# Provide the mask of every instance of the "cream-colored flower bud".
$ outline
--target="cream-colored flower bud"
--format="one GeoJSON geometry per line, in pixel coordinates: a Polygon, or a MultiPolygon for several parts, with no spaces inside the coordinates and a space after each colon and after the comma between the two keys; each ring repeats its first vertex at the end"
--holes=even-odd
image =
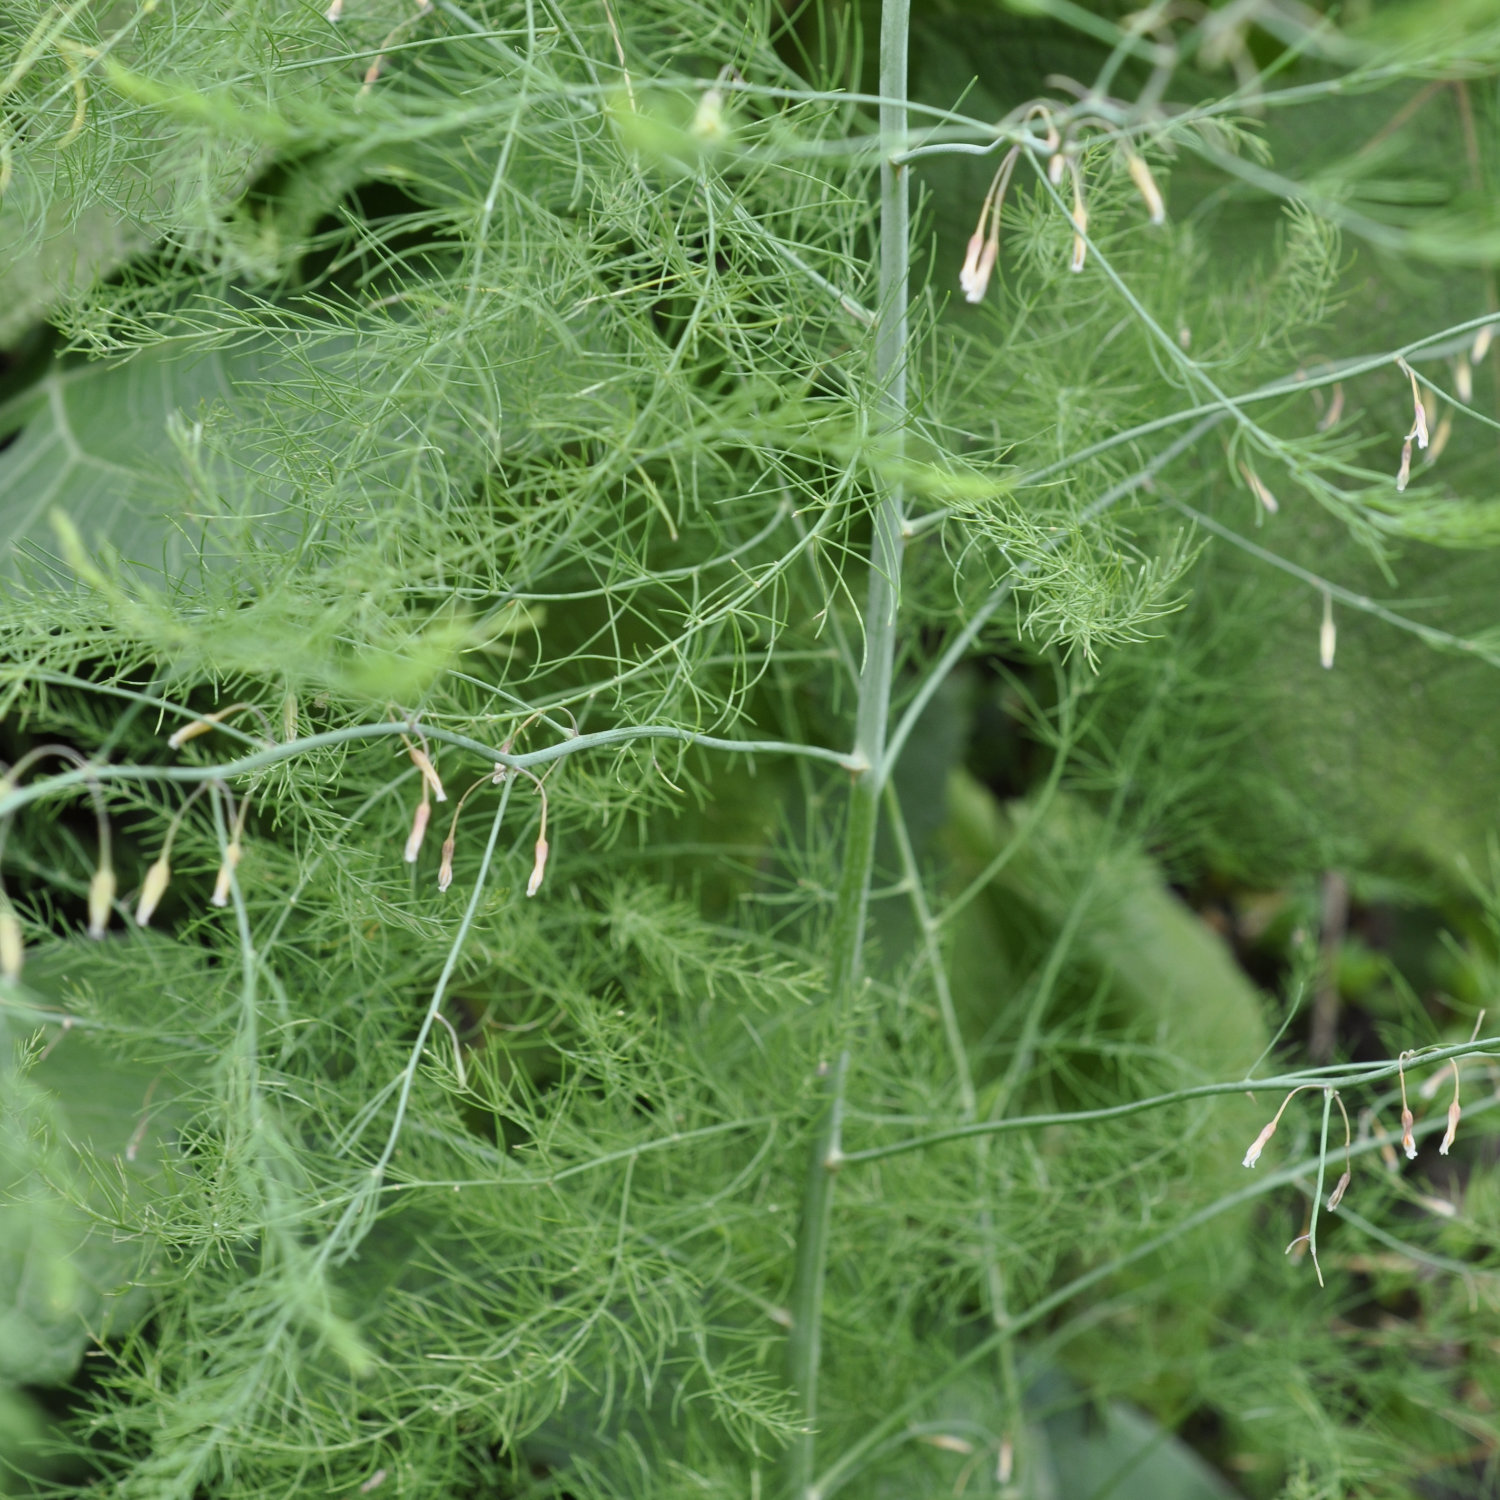
{"type": "Polygon", "coordinates": [[[404,860],[408,863],[416,863],[430,817],[431,805],[425,797],[418,804],[415,810],[413,821],[404,850],[404,860]]]}
{"type": "Polygon", "coordinates": [[[1494,325],[1486,325],[1479,330],[1474,341],[1471,352],[1471,361],[1476,365],[1482,363],[1489,351],[1493,339],[1494,325]]]}
{"type": "Polygon", "coordinates": [[[1434,431],[1428,453],[1427,462],[1429,466],[1435,463],[1447,446],[1453,431],[1453,418],[1451,410],[1445,410],[1434,431]]]}
{"type": "Polygon", "coordinates": [[[1456,1131],[1461,1113],[1461,1107],[1459,1101],[1455,1098],[1450,1105],[1448,1111],[1448,1122],[1444,1137],[1439,1147],[1439,1154],[1444,1156],[1448,1154],[1456,1135],[1456,1131]]]}
{"type": "Polygon", "coordinates": [[[225,857],[218,871],[213,892],[210,898],[211,905],[222,908],[229,904],[233,874],[241,859],[242,850],[238,841],[233,841],[227,846],[225,857]]]}
{"type": "Polygon", "coordinates": [[[966,300],[973,305],[982,301],[986,293],[989,280],[998,257],[999,245],[998,237],[992,234],[983,244],[977,264],[965,290],[966,300]]]}
{"type": "Polygon", "coordinates": [[[1401,460],[1396,479],[1396,487],[1398,492],[1404,492],[1409,481],[1412,455],[1412,446],[1411,439],[1407,438],[1403,443],[1401,460]]]}
{"type": "Polygon", "coordinates": [[[1467,356],[1459,354],[1455,366],[1455,391],[1460,401],[1466,404],[1472,400],[1473,391],[1472,367],[1467,356]]]}
{"type": "Polygon", "coordinates": [[[410,758],[416,766],[438,802],[447,801],[447,794],[431,760],[425,751],[417,747],[410,747],[409,752],[410,758]]]}
{"type": "Polygon", "coordinates": [[[1416,1159],[1417,1150],[1413,1134],[1414,1117],[1408,1107],[1403,1107],[1401,1118],[1402,1131],[1401,1142],[1403,1149],[1408,1160],[1416,1159]]]}
{"type": "Polygon", "coordinates": [[[1075,230],[1070,270],[1076,274],[1084,269],[1087,251],[1087,245],[1084,235],[1087,229],[1088,216],[1080,185],[1075,174],[1075,185],[1073,215],[1075,230]]]}
{"type": "Polygon", "coordinates": [[[534,865],[528,883],[526,893],[528,897],[534,896],[542,884],[549,852],[549,844],[545,838],[539,838],[536,844],[534,865]]]}
{"type": "Polygon", "coordinates": [[[88,895],[89,936],[96,940],[103,938],[108,926],[117,886],[114,870],[106,865],[101,865],[91,878],[88,895]]]}
{"type": "Polygon", "coordinates": [[[171,869],[167,856],[164,852],[148,869],[141,888],[134,917],[137,924],[143,927],[148,924],[170,882],[171,869]]]}
{"type": "Polygon", "coordinates": [[[1334,664],[1336,644],[1336,626],[1333,618],[1331,597],[1325,593],[1323,615],[1320,631],[1320,662],[1323,668],[1331,669],[1334,664]]]}
{"type": "Polygon", "coordinates": [[[1159,225],[1165,222],[1164,200],[1144,158],[1132,153],[1127,157],[1127,167],[1133,183],[1148,208],[1151,223],[1159,225]]]}
{"type": "Polygon", "coordinates": [[[972,293],[978,277],[978,268],[985,241],[982,226],[983,218],[981,215],[981,228],[977,229],[971,236],[967,246],[965,259],[960,271],[959,282],[967,300],[974,302],[980,299],[972,293]]]}
{"type": "Polygon", "coordinates": [[[1247,1168],[1253,1168],[1260,1157],[1265,1146],[1274,1134],[1277,1127],[1278,1119],[1273,1119],[1260,1133],[1245,1154],[1242,1165],[1247,1168]]]}
{"type": "Polygon", "coordinates": [[[168,747],[174,750],[179,748],[188,741],[208,733],[217,727],[216,721],[210,718],[199,718],[176,730],[168,739],[168,747]]]}
{"type": "Polygon", "coordinates": [[[1279,504],[1274,495],[1253,468],[1242,462],[1239,467],[1241,473],[1255,498],[1268,513],[1276,515],[1279,511],[1279,504]]]}
{"type": "Polygon", "coordinates": [[[20,978],[24,962],[24,939],[20,921],[15,912],[8,906],[0,910],[0,978],[12,982],[20,978]]]}
{"type": "Polygon", "coordinates": [[[440,892],[445,892],[452,883],[453,875],[453,869],[452,865],[455,843],[455,838],[451,834],[444,842],[441,848],[441,853],[438,880],[438,887],[440,892]]]}

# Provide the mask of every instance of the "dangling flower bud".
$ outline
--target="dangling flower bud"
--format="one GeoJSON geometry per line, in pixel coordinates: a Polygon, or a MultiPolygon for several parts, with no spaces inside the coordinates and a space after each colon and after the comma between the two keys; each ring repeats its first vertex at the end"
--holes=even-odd
{"type": "Polygon", "coordinates": [[[1451,409],[1445,409],[1433,433],[1427,460],[1429,466],[1436,463],[1450,440],[1453,429],[1453,418],[1451,409]]]}
{"type": "Polygon", "coordinates": [[[1469,359],[1463,354],[1459,354],[1455,366],[1455,391],[1460,401],[1466,404],[1472,400],[1473,391],[1472,368],[1469,359]]]}
{"type": "Polygon", "coordinates": [[[13,909],[8,906],[0,909],[0,978],[13,983],[20,978],[24,962],[24,939],[20,921],[13,909]]]}
{"type": "Polygon", "coordinates": [[[1414,409],[1413,425],[1407,439],[1416,438],[1420,449],[1426,450],[1429,440],[1427,411],[1423,399],[1423,393],[1414,372],[1404,359],[1397,358],[1398,367],[1409,377],[1414,409]]]}
{"type": "Polygon", "coordinates": [[[165,851],[148,869],[140,892],[134,918],[138,925],[144,927],[148,924],[168,886],[171,874],[171,868],[165,851]]]}
{"type": "Polygon", "coordinates": [[[1339,1179],[1327,1202],[1327,1210],[1332,1212],[1338,1207],[1352,1179],[1352,1173],[1346,1168],[1339,1179]]]}
{"type": "Polygon", "coordinates": [[[972,304],[981,302],[984,298],[989,280],[998,257],[999,243],[997,235],[992,234],[984,243],[976,267],[965,290],[966,300],[972,304]]]}
{"type": "Polygon", "coordinates": [[[1456,1097],[1451,1103],[1448,1110],[1448,1121],[1446,1131],[1439,1148],[1439,1154],[1444,1156],[1448,1154],[1456,1135],[1456,1131],[1461,1113],[1461,1109],[1459,1101],[1456,1097]]]}
{"type": "Polygon", "coordinates": [[[1413,1134],[1414,1117],[1408,1107],[1403,1105],[1401,1116],[1402,1133],[1401,1142],[1403,1149],[1408,1160],[1414,1160],[1417,1154],[1417,1150],[1413,1134]]]}
{"type": "Polygon", "coordinates": [[[1066,159],[1061,152],[1055,152],[1048,160],[1047,174],[1049,182],[1054,186],[1060,185],[1066,166],[1066,159]]]}
{"type": "Polygon", "coordinates": [[[1410,477],[1412,450],[1411,438],[1407,438],[1403,443],[1401,460],[1396,479],[1396,487],[1398,492],[1404,492],[1410,477]]]}
{"type": "Polygon", "coordinates": [[[1471,361],[1476,365],[1482,363],[1489,351],[1493,337],[1494,325],[1486,325],[1479,330],[1475,338],[1471,352],[1471,361]]]}
{"type": "Polygon", "coordinates": [[[1334,663],[1336,643],[1336,627],[1333,619],[1331,595],[1325,593],[1323,615],[1320,633],[1320,661],[1323,668],[1331,669],[1334,663]]]}
{"type": "Polygon", "coordinates": [[[424,794],[415,811],[413,821],[404,852],[405,863],[416,863],[430,817],[431,805],[424,794]]]}
{"type": "Polygon", "coordinates": [[[1003,201],[1020,148],[1016,146],[1008,155],[996,174],[982,204],[975,230],[967,244],[965,260],[960,272],[960,285],[968,302],[977,304],[983,300],[991,275],[998,259],[1003,201]]]}
{"type": "Polygon", "coordinates": [[[1165,222],[1165,208],[1163,198],[1146,162],[1141,156],[1132,153],[1127,156],[1127,168],[1132,181],[1148,209],[1151,224],[1158,225],[1165,222]]]}
{"type": "Polygon", "coordinates": [[[104,937],[107,929],[116,891],[116,878],[111,866],[102,863],[91,879],[88,892],[88,933],[91,938],[98,940],[104,937]]]}
{"type": "Polygon", "coordinates": [[[1265,1146],[1275,1133],[1279,1119],[1279,1114],[1260,1133],[1245,1154],[1242,1165],[1247,1168],[1253,1168],[1260,1157],[1265,1146]]]}
{"type": "Polygon", "coordinates": [[[447,801],[447,794],[432,762],[426,751],[418,747],[408,746],[409,754],[413,763],[418,769],[437,802],[447,801]]]}
{"type": "Polygon", "coordinates": [[[1088,245],[1084,237],[1087,228],[1088,216],[1083,196],[1081,174],[1076,164],[1071,162],[1073,181],[1073,203],[1074,239],[1070,270],[1075,273],[1081,272],[1084,268],[1088,245]]]}
{"type": "Polygon", "coordinates": [[[240,861],[242,852],[240,844],[237,840],[233,840],[226,846],[225,857],[218,870],[215,885],[210,901],[213,906],[221,908],[228,906],[230,897],[232,876],[240,861]]]}
{"type": "Polygon", "coordinates": [[[1275,514],[1279,512],[1279,505],[1274,495],[1254,470],[1248,464],[1241,462],[1239,466],[1242,475],[1257,500],[1268,513],[1275,514]]]}
{"type": "Polygon", "coordinates": [[[528,897],[534,896],[540,887],[544,877],[549,850],[549,844],[545,838],[539,838],[535,846],[535,861],[528,883],[526,893],[528,897]]]}
{"type": "Polygon", "coordinates": [[[965,259],[960,271],[959,282],[967,301],[974,302],[981,301],[985,290],[979,282],[979,265],[985,243],[982,222],[981,227],[975,231],[968,242],[965,259]]]}
{"type": "Polygon", "coordinates": [[[438,881],[439,892],[445,892],[452,883],[453,871],[452,865],[455,843],[454,837],[450,834],[441,847],[441,854],[438,881]]]}

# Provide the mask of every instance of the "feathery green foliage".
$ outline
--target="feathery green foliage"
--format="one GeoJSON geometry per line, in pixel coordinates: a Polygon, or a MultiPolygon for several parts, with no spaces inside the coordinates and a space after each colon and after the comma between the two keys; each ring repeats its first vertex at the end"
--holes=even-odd
{"type": "Polygon", "coordinates": [[[9,543],[0,616],[0,1030],[0,1492],[185,1500],[298,1496],[1392,1496],[1489,1493],[1500,1457],[1493,1358],[1500,1229],[1491,1182],[1500,916],[1493,476],[1500,11],[1471,4],[1026,5],[646,0],[334,1],[12,0],[0,24],[0,532],[9,543]],[[1337,1063],[1303,1039],[1341,993],[1370,1027],[1338,1033],[1337,1063]],[[1362,944],[1335,896],[1402,929],[1362,944]],[[1295,1088],[1257,1172],[1243,1150],[1295,1088]],[[1415,1165],[1397,1156],[1409,1096],[1415,1165]],[[1437,1154],[1456,1088],[1463,1121],[1437,1154]]]}

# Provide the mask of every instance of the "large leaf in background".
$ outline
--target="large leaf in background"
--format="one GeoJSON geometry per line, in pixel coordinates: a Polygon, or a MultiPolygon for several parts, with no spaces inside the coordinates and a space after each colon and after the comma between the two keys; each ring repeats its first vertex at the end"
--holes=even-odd
{"type": "Polygon", "coordinates": [[[10,213],[4,234],[0,236],[0,349],[10,348],[57,303],[102,279],[151,243],[151,233],[136,220],[124,218],[113,205],[93,203],[70,215],[59,206],[28,216],[10,213]]]}
{"type": "Polygon", "coordinates": [[[234,405],[238,383],[268,370],[271,357],[266,351],[235,349],[183,357],[171,343],[145,349],[120,364],[80,363],[57,366],[35,385],[0,407],[0,434],[15,433],[13,441],[0,452],[0,541],[11,572],[20,553],[55,568],[55,543],[49,516],[54,508],[66,513],[89,544],[105,541],[124,558],[149,571],[175,577],[189,559],[202,560],[201,539],[209,513],[219,513],[223,501],[192,482],[191,459],[195,424],[214,408],[234,405]],[[179,459],[178,444],[190,455],[179,459]]]}
{"type": "Polygon", "coordinates": [[[1157,866],[1081,800],[1061,794],[1050,801],[1003,805],[968,774],[958,771],[949,781],[950,819],[944,834],[959,890],[1014,844],[1014,854],[956,922],[955,986],[972,1025],[986,1027],[997,1008],[1010,1002],[1004,978],[1036,935],[1049,943],[1066,929],[1075,902],[1087,903],[1087,920],[1078,924],[1070,960],[1108,978],[1114,1004],[1133,1019],[1147,1022],[1153,1038],[1197,1076],[1242,1076],[1267,1044],[1259,992],[1244,975],[1227,946],[1167,886],[1157,866]]]}
{"type": "Polygon", "coordinates": [[[1035,1432],[1041,1439],[1037,1461],[1049,1474],[1050,1486],[1034,1488],[1065,1500],[1231,1500],[1240,1493],[1168,1430],[1137,1409],[1120,1402],[1092,1405],[1061,1372],[1047,1371],[1027,1394],[1033,1408],[1044,1403],[1054,1409],[1035,1432]]]}
{"type": "MultiPolygon", "coordinates": [[[[0,1016],[0,1257],[0,1384],[50,1385],[65,1381],[74,1374],[87,1342],[144,1315],[147,1297],[138,1284],[151,1244],[116,1232],[111,1226],[129,1219],[129,1204],[152,1191],[164,1165],[175,1120],[173,1080],[147,1062],[127,1062],[102,1048],[77,1027],[48,1030],[53,1045],[36,1056],[37,1040],[0,1016]]],[[[65,995],[100,971],[108,953],[74,943],[37,953],[22,993],[51,1012],[66,1014],[65,995]]]]}

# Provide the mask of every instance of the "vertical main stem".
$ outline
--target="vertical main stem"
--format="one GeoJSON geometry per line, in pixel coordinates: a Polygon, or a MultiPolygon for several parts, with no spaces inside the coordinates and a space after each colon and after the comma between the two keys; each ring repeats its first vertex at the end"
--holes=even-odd
{"type": "MultiPolygon", "coordinates": [[[[841,872],[830,935],[829,994],[832,1030],[843,1036],[859,983],[880,800],[886,780],[886,740],[894,663],[905,518],[902,487],[877,478],[882,487],[872,517],[868,590],[864,616],[864,657],[859,678],[854,754],[864,767],[851,786],[841,872]]],[[[890,159],[905,143],[909,0],[882,0],[879,91],[882,150],[880,213],[879,306],[875,353],[876,404],[881,434],[898,459],[904,446],[909,248],[909,201],[907,168],[890,159]]],[[[791,1300],[788,1356],[790,1380],[800,1408],[800,1430],[787,1455],[787,1491],[792,1500],[816,1500],[814,1488],[822,1310],[835,1177],[841,1158],[841,1124],[849,1055],[844,1049],[831,1067],[825,1065],[823,1110],[808,1165],[791,1300]]]]}

